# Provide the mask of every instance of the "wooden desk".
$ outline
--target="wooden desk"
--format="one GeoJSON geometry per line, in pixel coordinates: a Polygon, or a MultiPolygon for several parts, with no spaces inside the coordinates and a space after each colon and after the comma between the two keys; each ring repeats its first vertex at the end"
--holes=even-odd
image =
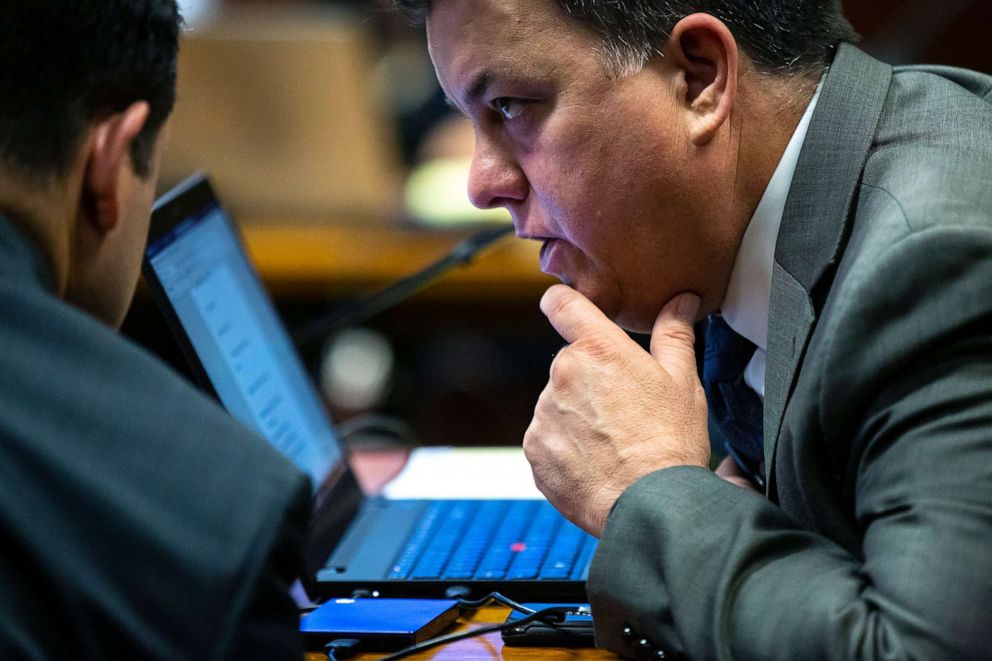
{"type": "MultiPolygon", "coordinates": [[[[271,218],[250,218],[241,220],[241,228],[248,250],[268,289],[276,297],[323,297],[369,291],[410,274],[430,264],[473,233],[473,229],[451,230],[427,230],[409,227],[294,221],[271,218]]],[[[556,280],[539,272],[538,243],[508,237],[481,254],[473,263],[454,271],[424,293],[426,297],[462,299],[484,296],[488,299],[535,301],[556,280]]]]}
{"type": "MultiPolygon", "coordinates": [[[[436,648],[408,657],[413,660],[490,661],[494,659],[519,660],[539,659],[587,661],[618,658],[611,653],[596,649],[538,648],[504,647],[499,632],[494,632],[436,648]]],[[[456,623],[445,634],[458,632],[504,621],[509,611],[505,607],[493,606],[481,609],[470,619],[456,623]]],[[[365,653],[351,657],[357,661],[368,661],[381,658],[386,655],[365,653]]],[[[308,653],[306,657],[307,661],[326,661],[327,657],[320,653],[308,653]]]]}
{"type": "MultiPolygon", "coordinates": [[[[580,660],[617,659],[612,653],[595,649],[537,648],[504,647],[499,632],[493,632],[426,651],[407,658],[423,660],[427,659],[469,661],[501,659],[529,659],[580,660]]],[[[375,493],[401,470],[409,454],[403,449],[351,451],[349,460],[358,481],[366,492],[375,493]]],[[[459,621],[441,635],[458,632],[504,621],[510,610],[501,606],[490,606],[481,609],[469,618],[459,621]]],[[[366,661],[380,658],[386,655],[365,653],[352,657],[358,661],[366,661]]],[[[306,661],[326,661],[327,657],[320,653],[307,653],[306,661]]]]}

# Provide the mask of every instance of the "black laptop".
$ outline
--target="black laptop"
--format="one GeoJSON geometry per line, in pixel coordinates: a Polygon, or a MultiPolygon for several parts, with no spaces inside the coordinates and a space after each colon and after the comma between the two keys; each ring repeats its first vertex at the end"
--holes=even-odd
{"type": "Polygon", "coordinates": [[[314,487],[314,511],[306,549],[306,587],[311,599],[369,594],[402,597],[482,596],[495,590],[522,601],[586,601],[584,587],[596,540],[563,518],[546,500],[392,500],[364,495],[354,478],[321,400],[246,254],[235,227],[203,175],[195,175],[156,202],[142,270],[201,386],[220,400],[232,416],[258,432],[309,476],[314,487]]]}

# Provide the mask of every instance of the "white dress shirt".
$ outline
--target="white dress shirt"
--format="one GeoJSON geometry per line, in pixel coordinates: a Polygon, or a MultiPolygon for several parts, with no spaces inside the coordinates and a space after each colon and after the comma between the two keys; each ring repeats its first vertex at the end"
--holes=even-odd
{"type": "Polygon", "coordinates": [[[760,397],[764,398],[764,388],[772,269],[778,233],[799,156],[820,91],[818,86],[803,116],[797,126],[771,178],[742,238],[721,310],[721,315],[732,329],[755,344],[757,348],[744,373],[745,381],[760,397]]]}

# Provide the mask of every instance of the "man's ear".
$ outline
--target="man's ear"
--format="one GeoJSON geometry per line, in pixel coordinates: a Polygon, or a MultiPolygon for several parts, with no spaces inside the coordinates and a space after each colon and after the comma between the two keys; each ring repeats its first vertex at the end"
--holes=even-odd
{"type": "Polygon", "coordinates": [[[132,145],[144,126],[149,113],[149,104],[143,100],[132,104],[122,111],[96,122],[91,129],[84,178],[83,202],[86,215],[94,229],[102,236],[117,227],[120,216],[120,197],[122,178],[126,176],[135,176],[131,155],[132,145]]]}
{"type": "Polygon", "coordinates": [[[739,56],[736,41],[727,26],[713,15],[697,13],[685,17],[676,24],[666,44],[666,54],[680,70],[679,105],[686,111],[690,138],[695,145],[703,145],[710,141],[720,127],[730,116],[736,97],[739,56]]]}

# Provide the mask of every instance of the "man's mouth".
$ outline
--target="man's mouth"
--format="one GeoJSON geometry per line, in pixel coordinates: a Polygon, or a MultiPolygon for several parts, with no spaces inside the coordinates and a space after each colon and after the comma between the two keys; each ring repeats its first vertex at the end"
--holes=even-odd
{"type": "Polygon", "coordinates": [[[562,279],[561,269],[561,265],[556,262],[561,261],[556,259],[556,255],[559,251],[560,243],[559,239],[546,239],[543,244],[540,251],[540,267],[542,272],[562,279]]]}

